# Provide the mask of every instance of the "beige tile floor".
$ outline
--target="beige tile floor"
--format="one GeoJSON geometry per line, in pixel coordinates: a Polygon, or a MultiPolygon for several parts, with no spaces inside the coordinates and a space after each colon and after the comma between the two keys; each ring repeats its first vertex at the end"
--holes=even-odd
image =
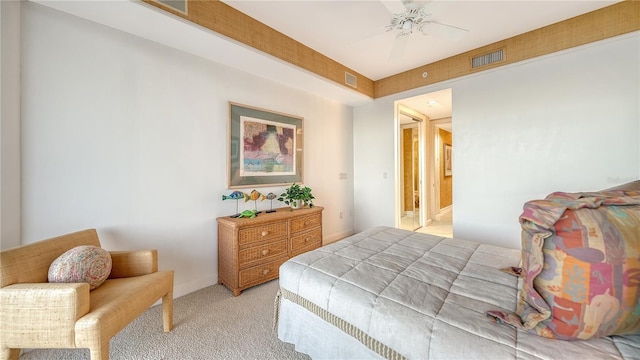
{"type": "Polygon", "coordinates": [[[439,236],[448,237],[453,237],[452,224],[452,211],[448,211],[438,216],[436,220],[431,223],[416,230],[416,232],[431,234],[439,236]]]}
{"type": "MultiPolygon", "coordinates": [[[[447,211],[437,216],[436,220],[428,225],[415,230],[417,232],[431,234],[439,236],[448,237],[453,237],[452,226],[452,211],[447,211]]],[[[412,225],[413,218],[410,216],[406,216],[401,219],[401,228],[409,230],[412,230],[412,225]]]]}

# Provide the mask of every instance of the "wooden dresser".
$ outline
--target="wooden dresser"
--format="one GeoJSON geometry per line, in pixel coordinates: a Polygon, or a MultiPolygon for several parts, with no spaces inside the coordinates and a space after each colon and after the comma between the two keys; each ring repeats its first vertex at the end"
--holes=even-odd
{"type": "Polygon", "coordinates": [[[218,228],[218,265],[219,283],[224,285],[232,291],[234,296],[240,295],[241,291],[251,287],[279,277],[279,266],[293,256],[318,248],[322,245],[322,215],[323,207],[316,206],[312,208],[304,208],[291,211],[290,207],[280,208],[275,212],[271,213],[261,212],[256,218],[241,218],[221,217],[217,218],[218,228]]]}

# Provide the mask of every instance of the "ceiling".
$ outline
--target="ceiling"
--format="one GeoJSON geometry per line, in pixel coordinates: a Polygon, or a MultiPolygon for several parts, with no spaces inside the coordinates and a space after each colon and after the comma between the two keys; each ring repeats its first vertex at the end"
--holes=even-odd
{"type": "Polygon", "coordinates": [[[391,56],[398,31],[386,32],[385,27],[390,23],[392,12],[400,12],[406,9],[402,0],[284,0],[222,0],[227,4],[286,35],[373,80],[377,80],[501,40],[517,35],[613,4],[618,1],[526,1],[522,0],[500,1],[433,1],[403,0],[419,7],[423,6],[432,20],[462,28],[469,31],[456,31],[444,26],[430,25],[428,35],[423,35],[416,30],[407,38],[408,44],[403,54],[391,56]]]}
{"type": "MultiPolygon", "coordinates": [[[[284,0],[224,0],[223,2],[373,80],[377,80],[557,22],[616,3],[617,0],[600,1],[586,0],[552,1],[503,0],[499,1],[415,1],[419,7],[425,5],[425,11],[431,14],[427,19],[469,30],[459,32],[447,26],[431,25],[426,27],[428,36],[415,31],[406,38],[407,42],[403,52],[393,52],[397,31],[386,32],[385,27],[390,23],[392,14],[403,11],[406,7],[401,0],[284,0]]],[[[206,29],[140,1],[124,0],[91,1],[83,0],[60,1],[56,0],[28,0],[33,2],[156,42],[298,89],[354,106],[373,101],[369,97],[206,29]]],[[[403,100],[404,104],[434,119],[451,117],[451,92],[444,91],[403,100]],[[434,100],[438,103],[429,106],[428,100],[434,100]]]]}
{"type": "MultiPolygon", "coordinates": [[[[610,5],[618,1],[536,1],[516,0],[486,1],[474,0],[468,1],[370,0],[342,1],[328,0],[222,0],[227,4],[265,24],[373,80],[378,80],[542,27],[610,5]],[[415,29],[408,37],[395,38],[400,30],[386,31],[393,14],[405,11],[407,7],[424,7],[426,13],[431,15],[426,19],[468,30],[464,31],[447,26],[428,23],[425,35],[415,29]]],[[[446,94],[418,97],[402,102],[434,119],[438,119],[451,116],[451,101],[450,97],[445,99],[446,94]],[[428,105],[427,100],[437,97],[438,105],[428,105]]]]}

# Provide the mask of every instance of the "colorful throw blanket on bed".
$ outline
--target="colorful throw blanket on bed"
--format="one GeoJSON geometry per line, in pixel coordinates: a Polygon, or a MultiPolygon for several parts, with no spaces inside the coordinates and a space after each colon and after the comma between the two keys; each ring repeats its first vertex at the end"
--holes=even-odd
{"type": "Polygon", "coordinates": [[[589,193],[553,193],[544,199],[527,202],[520,218],[522,229],[522,268],[520,272],[523,282],[516,313],[493,311],[488,313],[504,322],[545,337],[566,340],[587,339],[618,334],[640,334],[640,191],[606,191],[589,193]]]}

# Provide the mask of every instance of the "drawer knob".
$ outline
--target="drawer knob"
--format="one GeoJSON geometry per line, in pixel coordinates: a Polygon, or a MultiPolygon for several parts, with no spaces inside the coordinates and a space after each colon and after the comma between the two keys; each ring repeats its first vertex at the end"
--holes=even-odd
{"type": "Polygon", "coordinates": [[[307,226],[311,223],[311,222],[307,220],[307,221],[304,222],[304,225],[307,226]]]}
{"type": "Polygon", "coordinates": [[[312,239],[310,237],[306,237],[308,238],[305,238],[305,242],[307,242],[312,239]]]}
{"type": "Polygon", "coordinates": [[[262,250],[262,255],[264,256],[268,255],[270,251],[268,250],[270,249],[266,249],[262,250]]]}
{"type": "Polygon", "coordinates": [[[263,270],[262,271],[262,275],[265,275],[269,273],[270,271],[269,269],[265,269],[263,270]]]}
{"type": "Polygon", "coordinates": [[[268,235],[269,233],[269,232],[265,230],[266,231],[262,231],[261,236],[263,236],[263,237],[268,235]]]}

